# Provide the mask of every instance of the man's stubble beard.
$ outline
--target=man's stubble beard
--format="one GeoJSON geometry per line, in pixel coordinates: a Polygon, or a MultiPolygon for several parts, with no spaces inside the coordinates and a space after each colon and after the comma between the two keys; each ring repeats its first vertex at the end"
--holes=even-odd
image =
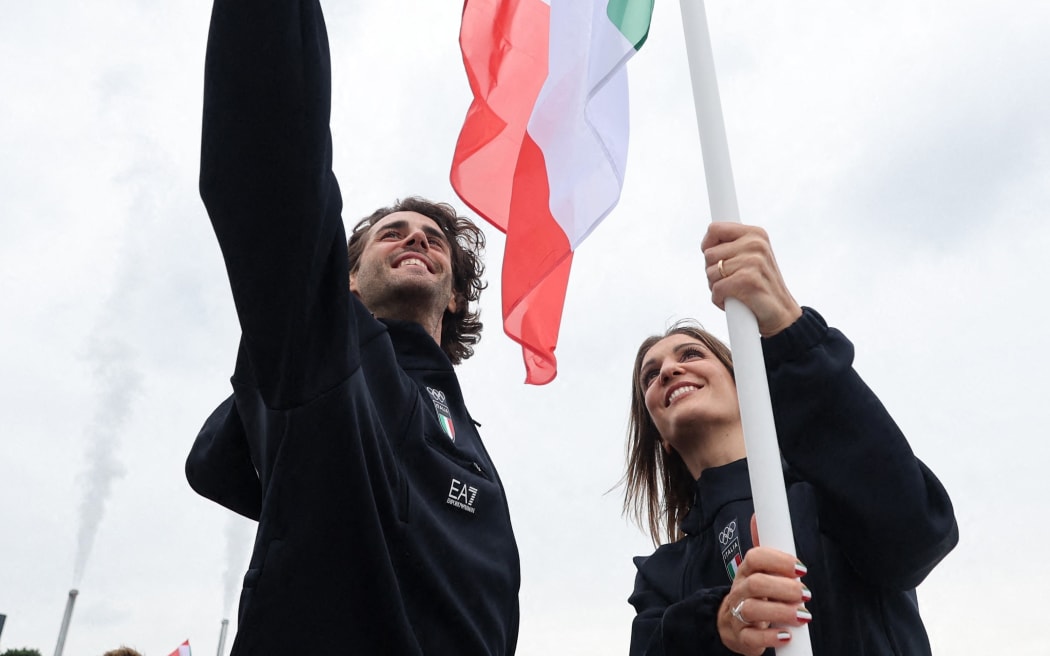
{"type": "Polygon", "coordinates": [[[361,300],[376,318],[417,322],[429,330],[433,321],[439,326],[451,296],[450,284],[448,290],[431,281],[404,279],[399,281],[389,280],[384,281],[366,277],[357,281],[361,300]]]}

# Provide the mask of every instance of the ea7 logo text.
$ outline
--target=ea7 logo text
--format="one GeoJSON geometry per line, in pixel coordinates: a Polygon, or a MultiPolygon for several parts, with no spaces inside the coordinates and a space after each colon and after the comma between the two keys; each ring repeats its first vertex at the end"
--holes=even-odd
{"type": "Polygon", "coordinates": [[[477,493],[477,488],[461,482],[453,477],[451,484],[446,503],[460,509],[468,512],[474,514],[476,510],[474,504],[477,493]]]}

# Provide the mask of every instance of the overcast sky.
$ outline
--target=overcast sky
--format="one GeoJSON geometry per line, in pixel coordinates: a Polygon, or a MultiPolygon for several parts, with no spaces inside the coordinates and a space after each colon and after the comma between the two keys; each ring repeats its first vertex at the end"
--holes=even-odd
{"type": "MultiPolygon", "coordinates": [[[[858,369],[953,496],[962,542],[920,588],[920,603],[936,654],[1044,653],[1049,581],[1047,392],[1050,259],[1050,4],[1037,0],[888,0],[876,3],[801,2],[713,2],[708,9],[742,217],[768,229],[790,289],[856,342],[858,369]]],[[[96,656],[123,643],[163,656],[188,637],[199,655],[215,652],[222,618],[235,622],[235,600],[250,548],[252,526],[191,492],[183,476],[183,460],[205,416],[228,392],[239,331],[220,255],[197,192],[202,72],[210,5],[206,0],[169,1],[9,2],[0,25],[0,372],[0,613],[8,616],[0,648],[33,647],[52,654],[69,588],[80,588],[65,654],[96,656]]],[[[464,391],[507,489],[522,560],[520,655],[627,653],[635,556],[653,550],[646,536],[620,516],[622,470],[631,362],[638,342],[678,318],[693,316],[724,337],[724,315],[710,304],[698,246],[709,216],[677,2],[656,6],[650,39],[630,65],[633,135],[621,204],[577,251],[565,306],[557,379],[546,387],[525,387],[520,352],[499,327],[502,236],[489,229],[488,281],[482,305],[487,328],[476,356],[459,368],[464,391]]],[[[457,44],[460,1],[388,0],[325,5],[334,58],[333,136],[347,223],[405,194],[455,199],[447,180],[454,143],[470,98],[457,44]]]]}

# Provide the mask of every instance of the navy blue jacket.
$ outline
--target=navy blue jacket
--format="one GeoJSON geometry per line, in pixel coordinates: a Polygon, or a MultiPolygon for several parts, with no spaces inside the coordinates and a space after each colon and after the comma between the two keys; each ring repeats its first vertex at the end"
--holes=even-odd
{"type": "Polygon", "coordinates": [[[518,626],[519,561],[503,487],[466,407],[451,363],[435,342],[417,323],[377,321],[348,290],[348,265],[339,191],[331,167],[329,54],[323,18],[317,0],[215,0],[206,61],[201,178],[201,191],[224,257],[242,332],[231,397],[208,418],[187,460],[187,477],[197,492],[260,522],[243,590],[233,656],[361,654],[507,656],[515,651],[518,626]]]}
{"type": "MultiPolygon", "coordinates": [[[[810,633],[815,656],[930,655],[929,641],[918,611],[915,588],[958,541],[958,530],[948,495],[931,471],[913,455],[908,443],[881,403],[853,370],[853,346],[839,331],[827,327],[820,315],[807,307],[797,323],[763,343],[775,420],[782,453],[797,556],[810,570],[803,580],[812,591],[810,633]]],[[[633,656],[720,655],[733,654],[721,643],[716,626],[717,611],[730,587],[735,565],[752,545],[749,526],[753,509],[746,459],[704,471],[697,482],[695,503],[680,525],[686,537],[658,548],[651,557],[634,559],[639,570],[630,600],[637,610],[630,651],[633,656]]]]}

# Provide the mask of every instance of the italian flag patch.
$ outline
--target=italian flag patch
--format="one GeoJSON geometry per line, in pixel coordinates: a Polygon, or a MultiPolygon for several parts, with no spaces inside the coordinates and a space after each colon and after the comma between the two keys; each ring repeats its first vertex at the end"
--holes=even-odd
{"type": "Polygon", "coordinates": [[[741,554],[738,540],[734,540],[730,547],[723,552],[722,555],[730,581],[734,581],[743,559],[741,554]]]}

